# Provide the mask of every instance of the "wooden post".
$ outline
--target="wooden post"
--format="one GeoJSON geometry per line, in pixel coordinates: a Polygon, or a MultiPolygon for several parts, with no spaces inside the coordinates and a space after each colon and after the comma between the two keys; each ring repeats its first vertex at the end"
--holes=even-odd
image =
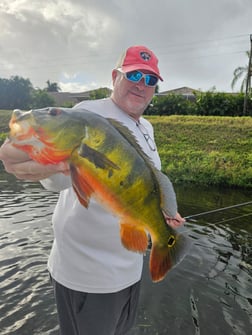
{"type": "Polygon", "coordinates": [[[248,71],[246,81],[246,89],[244,97],[243,115],[245,116],[246,114],[247,107],[248,93],[251,93],[251,86],[252,66],[252,34],[250,34],[250,51],[248,67],[248,71]]]}

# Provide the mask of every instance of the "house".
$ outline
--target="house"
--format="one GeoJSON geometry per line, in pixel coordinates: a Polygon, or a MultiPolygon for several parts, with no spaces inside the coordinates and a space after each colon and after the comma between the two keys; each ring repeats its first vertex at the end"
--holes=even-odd
{"type": "Polygon", "coordinates": [[[168,95],[170,94],[181,95],[186,99],[191,101],[195,101],[195,96],[194,92],[199,92],[198,90],[187,87],[180,87],[180,88],[164,91],[157,94],[155,95],[159,96],[168,95]]]}
{"type": "Polygon", "coordinates": [[[90,100],[91,94],[91,93],[95,93],[97,91],[103,90],[107,91],[107,96],[110,96],[111,92],[111,89],[107,88],[99,88],[99,89],[76,93],[66,92],[47,92],[49,96],[50,96],[55,100],[55,104],[58,106],[62,106],[66,104],[73,105],[74,105],[84,100],[90,100]]]}
{"type": "MultiPolygon", "coordinates": [[[[84,100],[90,100],[91,94],[95,93],[97,91],[103,90],[107,91],[107,96],[110,96],[112,91],[111,89],[104,87],[106,88],[101,88],[84,92],[75,93],[67,92],[48,92],[49,95],[55,100],[55,104],[58,106],[70,105],[74,105],[84,100]]],[[[155,94],[158,96],[163,96],[171,94],[174,94],[181,95],[187,99],[191,101],[195,101],[195,97],[194,92],[198,92],[200,91],[187,87],[183,87],[166,91],[165,91],[155,94]]]]}

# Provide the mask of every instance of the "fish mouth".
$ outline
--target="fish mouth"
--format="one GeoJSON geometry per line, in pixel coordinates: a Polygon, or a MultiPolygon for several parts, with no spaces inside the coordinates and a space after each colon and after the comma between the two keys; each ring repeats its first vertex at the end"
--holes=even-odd
{"type": "Polygon", "coordinates": [[[15,117],[13,118],[12,118],[9,124],[10,129],[10,133],[9,135],[10,139],[14,142],[26,140],[29,138],[34,136],[34,131],[31,126],[30,122],[27,120],[20,122],[17,121],[15,117]]]}
{"type": "Polygon", "coordinates": [[[70,155],[69,148],[62,148],[59,146],[57,146],[57,134],[55,135],[51,133],[48,134],[43,128],[36,120],[33,114],[29,112],[14,111],[11,119],[9,123],[10,130],[9,137],[10,141],[15,147],[24,151],[28,153],[31,158],[40,163],[45,164],[54,164],[63,160],[66,160],[70,155]]]}
{"type": "Polygon", "coordinates": [[[18,134],[23,133],[23,130],[20,124],[14,121],[11,121],[10,126],[10,133],[11,137],[16,137],[18,134]]]}
{"type": "Polygon", "coordinates": [[[10,132],[10,136],[13,140],[18,139],[21,135],[21,137],[26,135],[29,134],[29,133],[31,126],[32,121],[31,114],[30,112],[23,112],[19,110],[14,110],[10,121],[9,124],[10,132]]]}

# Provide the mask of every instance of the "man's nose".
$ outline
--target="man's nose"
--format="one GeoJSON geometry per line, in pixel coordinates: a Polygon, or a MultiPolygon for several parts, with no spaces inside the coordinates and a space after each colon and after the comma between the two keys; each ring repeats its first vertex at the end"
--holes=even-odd
{"type": "Polygon", "coordinates": [[[145,87],[145,78],[141,78],[141,79],[137,84],[136,82],[136,86],[143,88],[145,87]]]}

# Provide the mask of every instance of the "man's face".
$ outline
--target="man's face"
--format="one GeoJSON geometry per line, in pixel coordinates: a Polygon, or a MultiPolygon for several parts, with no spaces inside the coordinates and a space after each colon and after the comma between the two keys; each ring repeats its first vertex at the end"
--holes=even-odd
{"type": "MultiPolygon", "coordinates": [[[[115,103],[124,111],[129,115],[137,119],[141,116],[151,101],[155,91],[155,86],[153,87],[146,86],[144,82],[144,77],[137,83],[131,82],[124,77],[124,74],[117,70],[113,70],[112,74],[114,89],[112,94],[112,98],[115,103]]],[[[144,73],[148,73],[150,72],[140,70],[144,73]]]]}

